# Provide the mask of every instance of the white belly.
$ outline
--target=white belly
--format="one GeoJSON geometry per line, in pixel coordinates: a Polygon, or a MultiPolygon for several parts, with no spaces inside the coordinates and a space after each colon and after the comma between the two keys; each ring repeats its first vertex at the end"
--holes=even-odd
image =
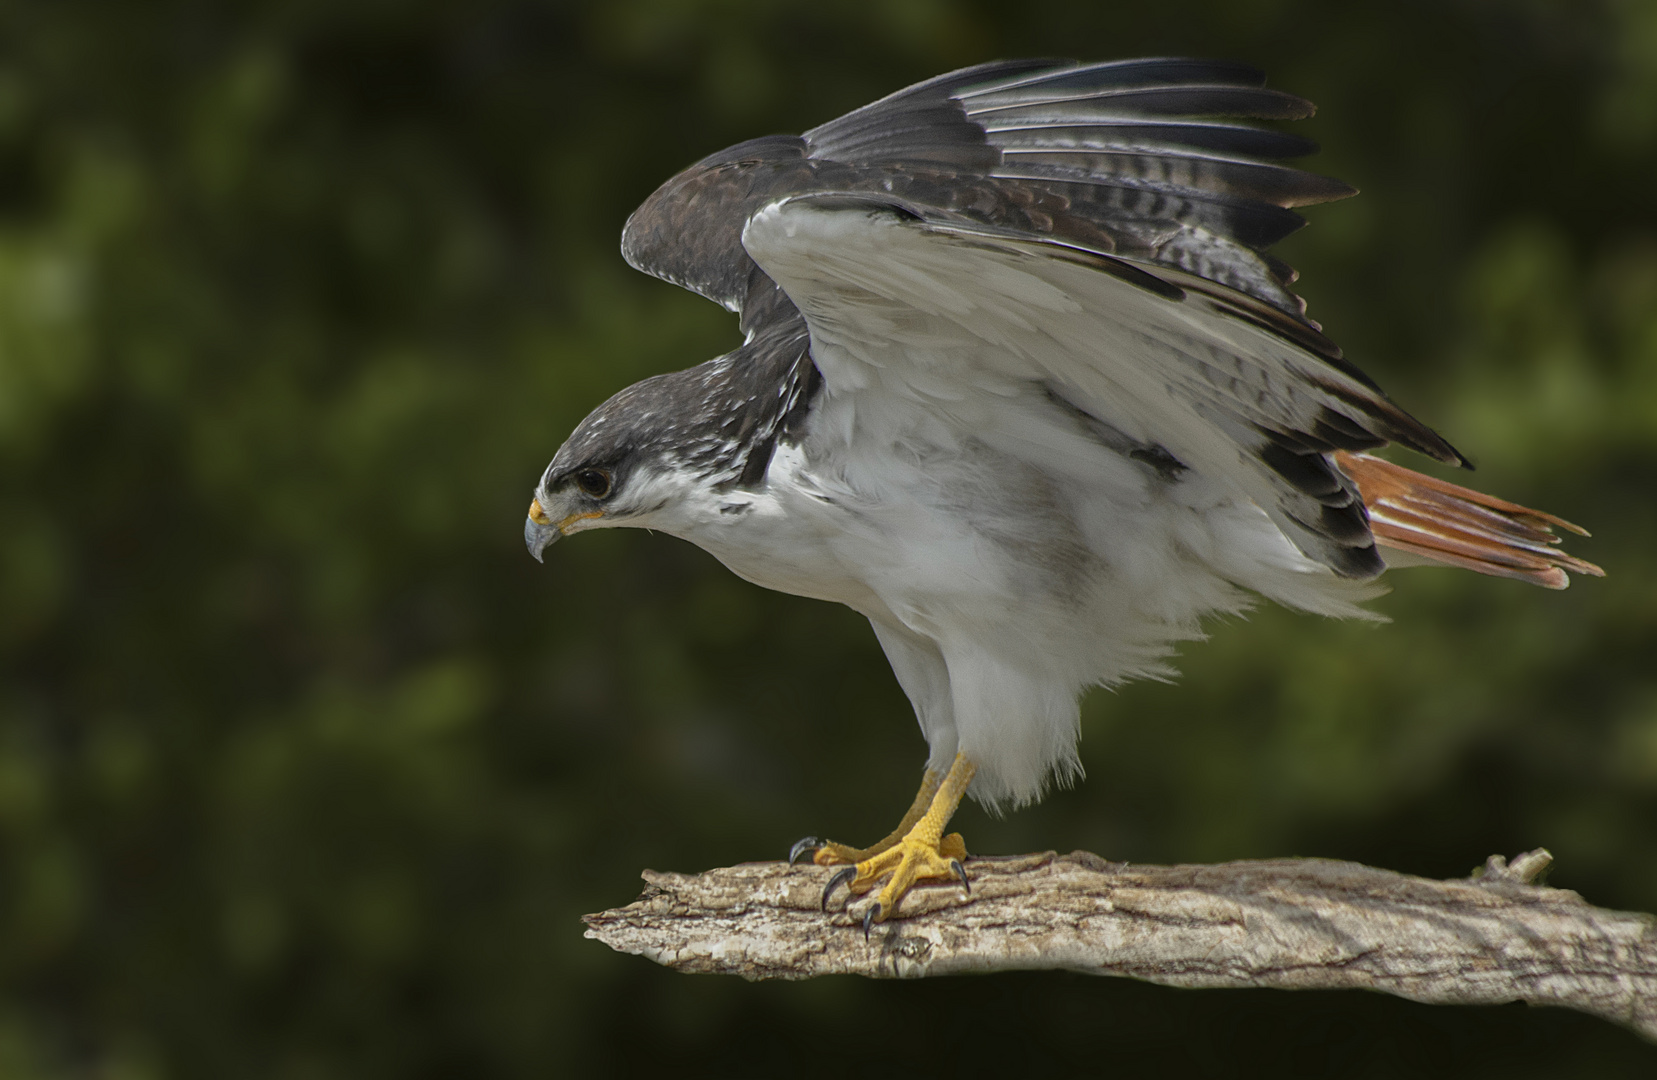
{"type": "Polygon", "coordinates": [[[974,795],[990,803],[1023,802],[1037,797],[1048,778],[1076,772],[1077,696],[1088,685],[1171,674],[1165,661],[1174,641],[1200,636],[1200,619],[1209,613],[1241,611],[1249,602],[1239,584],[1304,607],[1337,603],[1321,590],[1335,578],[1296,552],[1258,508],[1189,476],[1175,482],[1096,444],[1043,431],[1044,445],[1031,445],[1017,425],[1027,414],[1008,401],[1005,426],[957,437],[928,414],[913,428],[887,425],[884,438],[810,438],[804,445],[779,447],[762,489],[718,494],[718,505],[661,527],[703,547],[745,579],[775,590],[846,604],[873,620],[932,745],[934,765],[964,751],[980,765],[974,795]]]}

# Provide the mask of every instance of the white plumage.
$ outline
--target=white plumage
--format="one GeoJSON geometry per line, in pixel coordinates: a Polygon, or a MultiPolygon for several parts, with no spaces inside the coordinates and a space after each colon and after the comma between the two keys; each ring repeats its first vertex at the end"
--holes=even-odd
{"type": "MultiPolygon", "coordinates": [[[[1225,339],[1154,315],[1177,306],[1085,266],[960,239],[869,208],[825,210],[799,199],[770,205],[747,225],[743,245],[804,312],[824,388],[800,443],[776,456],[760,489],[698,498],[686,492],[629,522],[698,543],[743,577],[768,588],[843,603],[869,617],[921,723],[935,768],[946,768],[959,750],[979,765],[971,794],[991,806],[1031,802],[1050,778],[1077,775],[1077,694],[1088,685],[1172,674],[1164,662],[1174,641],[1199,637],[1201,616],[1246,608],[1249,590],[1291,606],[1330,615],[1363,615],[1355,602],[1380,591],[1375,585],[1343,579],[1299,552],[1247,493],[1252,471],[1237,450],[1168,389],[1167,357],[1225,339]],[[1075,405],[1139,440],[1163,445],[1182,461],[1213,461],[1213,473],[1166,478],[1103,445],[1045,391],[1049,381],[1069,387],[1075,405]]],[[[665,476],[642,499],[660,502],[665,476]]]]}
{"type": "Polygon", "coordinates": [[[1030,802],[1052,781],[1078,776],[1078,697],[1087,686],[1168,675],[1173,643],[1201,636],[1204,616],[1242,611],[1255,595],[1324,616],[1369,617],[1358,603],[1379,593],[1377,540],[1411,562],[1434,561],[1564,587],[1566,573],[1599,571],[1551,548],[1558,519],[1410,472],[1359,452],[1394,441],[1456,464],[1461,457],[1346,362],[1285,288],[1293,274],[1263,249],[1301,221],[1288,207],[1351,193],[1343,184],[1262,160],[1306,152],[1303,140],[1203,117],[1308,115],[1310,104],[1263,87],[1256,71],[1193,60],[1077,66],[994,64],[922,83],[798,137],[759,139],[713,156],[667,182],[629,221],[622,248],[632,263],[738,310],[748,340],[730,356],[626,388],[587,418],[555,456],[537,487],[525,533],[531,552],[581,529],[626,525],[662,530],[702,546],[738,574],[768,588],[845,604],[868,616],[930,744],[929,778],[900,831],[869,850],[820,845],[818,862],[857,862],[854,893],[893,874],[873,912],[889,912],[916,876],[963,876],[964,847],[941,832],[963,788],[993,809],[1030,802]]]}

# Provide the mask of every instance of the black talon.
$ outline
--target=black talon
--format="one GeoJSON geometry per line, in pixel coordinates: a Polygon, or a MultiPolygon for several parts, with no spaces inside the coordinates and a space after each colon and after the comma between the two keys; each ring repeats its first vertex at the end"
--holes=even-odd
{"type": "Polygon", "coordinates": [[[796,842],[790,849],[787,862],[791,866],[796,863],[799,857],[807,851],[820,848],[825,845],[821,839],[813,836],[807,836],[796,842]]]}
{"type": "Polygon", "coordinates": [[[881,904],[876,900],[866,911],[863,920],[863,929],[865,936],[866,942],[870,939],[871,929],[874,922],[881,912],[882,908],[881,904]]]}
{"type": "Polygon", "coordinates": [[[950,865],[950,869],[959,879],[968,895],[971,893],[971,887],[965,870],[960,860],[956,859],[952,859],[950,865]]]}
{"type": "Polygon", "coordinates": [[[856,866],[847,866],[834,874],[825,885],[821,897],[821,910],[826,913],[828,903],[833,892],[837,887],[850,881],[856,876],[856,866]]]}

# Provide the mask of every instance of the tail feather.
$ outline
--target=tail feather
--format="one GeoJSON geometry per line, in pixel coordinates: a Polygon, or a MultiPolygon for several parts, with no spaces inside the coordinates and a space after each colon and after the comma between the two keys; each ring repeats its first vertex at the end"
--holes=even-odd
{"type": "Polygon", "coordinates": [[[1368,454],[1340,451],[1334,454],[1336,464],[1358,487],[1369,517],[1370,529],[1378,545],[1400,551],[1434,563],[1455,566],[1490,575],[1525,580],[1554,590],[1568,587],[1568,572],[1604,577],[1602,568],[1559,550],[1556,528],[1586,536],[1588,531],[1558,517],[1421,474],[1368,454]]]}

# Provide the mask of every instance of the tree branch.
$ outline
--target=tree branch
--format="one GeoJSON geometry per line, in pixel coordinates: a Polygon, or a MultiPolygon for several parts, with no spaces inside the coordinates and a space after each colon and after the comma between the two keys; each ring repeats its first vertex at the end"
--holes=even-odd
{"type": "Polygon", "coordinates": [[[830,871],[816,866],[754,863],[692,875],[646,871],[642,897],[625,907],[585,917],[588,937],[682,971],[736,974],[751,980],[841,974],[902,978],[1008,970],[1059,969],[1188,987],[1363,988],[1435,1004],[1491,1004],[1518,1000],[1591,1012],[1657,1039],[1657,916],[1594,909],[1573,892],[1530,884],[1553,858],[1540,848],[1508,862],[1495,855],[1471,878],[1435,881],[1328,859],[1286,859],[1178,866],[1129,866],[1083,852],[971,860],[971,895],[956,885],[917,886],[903,901],[902,918],[876,926],[867,941],[861,927],[861,901],[823,915],[819,898],[830,871]]]}

